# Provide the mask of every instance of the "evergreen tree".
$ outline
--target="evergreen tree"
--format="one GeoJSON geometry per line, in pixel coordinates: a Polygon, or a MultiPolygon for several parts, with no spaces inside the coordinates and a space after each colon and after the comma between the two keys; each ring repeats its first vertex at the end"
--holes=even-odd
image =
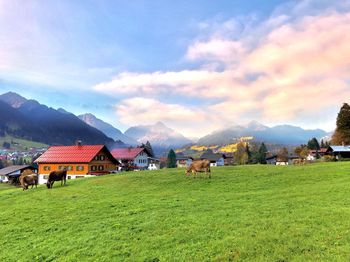
{"type": "Polygon", "coordinates": [[[262,164],[266,164],[267,163],[266,160],[267,148],[265,144],[264,143],[263,141],[261,145],[259,148],[258,154],[259,156],[258,163],[262,164]]]}
{"type": "Polygon", "coordinates": [[[155,156],[151,145],[149,141],[147,141],[146,144],[144,144],[142,143],[140,147],[146,149],[146,151],[151,155],[149,156],[153,157],[155,156]]]}
{"type": "Polygon", "coordinates": [[[343,143],[349,146],[350,142],[350,106],[346,103],[344,103],[339,112],[337,118],[336,125],[336,129],[333,135],[332,140],[332,144],[336,145],[340,145],[343,143]]]}
{"type": "Polygon", "coordinates": [[[0,160],[0,169],[4,168],[5,166],[2,160],[0,160]]]}
{"type": "Polygon", "coordinates": [[[250,163],[248,164],[252,163],[253,159],[252,161],[252,151],[251,153],[249,145],[250,144],[246,143],[246,151],[248,159],[247,157],[247,163],[250,163]]]}
{"type": "Polygon", "coordinates": [[[320,148],[321,146],[321,148],[325,148],[325,144],[322,138],[321,140],[320,148]]]}
{"type": "Polygon", "coordinates": [[[170,150],[167,157],[167,168],[175,168],[176,166],[176,155],[173,149],[170,149],[170,150]]]}
{"type": "Polygon", "coordinates": [[[313,138],[310,140],[309,140],[307,145],[308,149],[313,150],[319,150],[320,148],[320,146],[317,139],[315,137],[313,138]]]}

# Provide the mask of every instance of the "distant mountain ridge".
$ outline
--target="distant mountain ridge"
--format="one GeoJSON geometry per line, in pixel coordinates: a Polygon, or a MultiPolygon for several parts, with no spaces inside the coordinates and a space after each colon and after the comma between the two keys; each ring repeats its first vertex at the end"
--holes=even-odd
{"type": "Polygon", "coordinates": [[[132,138],[136,140],[140,143],[145,143],[148,141],[151,143],[152,147],[160,147],[167,148],[174,147],[172,148],[180,147],[184,145],[192,143],[192,141],[184,136],[180,133],[168,127],[162,122],[158,122],[153,125],[141,125],[132,127],[125,131],[125,135],[132,138]]]}
{"type": "Polygon", "coordinates": [[[215,131],[210,134],[203,137],[198,140],[197,144],[202,145],[219,145],[230,144],[236,139],[241,137],[250,136],[254,137],[254,140],[277,144],[294,145],[306,144],[308,140],[314,137],[319,139],[327,135],[326,131],[320,129],[308,130],[303,129],[300,127],[289,125],[278,125],[273,127],[269,127],[262,124],[256,121],[252,121],[246,125],[235,125],[228,128],[215,131]]]}
{"type": "Polygon", "coordinates": [[[34,100],[29,100],[13,92],[8,92],[0,96],[0,135],[8,134],[20,138],[52,145],[56,144],[65,145],[69,145],[74,144],[77,139],[81,139],[84,143],[93,144],[100,144],[113,145],[114,141],[98,130],[86,124],[73,114],[45,106],[34,100]]]}
{"type": "Polygon", "coordinates": [[[110,124],[103,121],[92,114],[91,113],[88,113],[80,115],[78,117],[87,124],[101,131],[106,135],[111,138],[115,140],[119,140],[125,143],[126,144],[134,146],[138,144],[138,142],[134,139],[127,136],[122,133],[121,131],[110,124]]]}

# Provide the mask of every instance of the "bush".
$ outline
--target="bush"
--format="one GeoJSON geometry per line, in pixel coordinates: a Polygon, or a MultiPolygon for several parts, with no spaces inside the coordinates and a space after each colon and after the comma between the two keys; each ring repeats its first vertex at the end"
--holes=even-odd
{"type": "Polygon", "coordinates": [[[329,162],[336,161],[334,157],[335,156],[326,155],[322,157],[321,160],[323,162],[329,162]]]}

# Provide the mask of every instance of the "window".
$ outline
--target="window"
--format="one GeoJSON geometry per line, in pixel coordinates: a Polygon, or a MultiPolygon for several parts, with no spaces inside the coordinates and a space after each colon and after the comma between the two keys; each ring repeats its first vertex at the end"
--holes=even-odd
{"type": "Polygon", "coordinates": [[[84,171],[84,166],[77,166],[76,169],[76,171],[84,171]]]}
{"type": "Polygon", "coordinates": [[[91,165],[91,171],[96,171],[97,170],[97,166],[93,165],[92,167],[91,165]]]}
{"type": "Polygon", "coordinates": [[[68,176],[68,179],[71,179],[71,176],[68,176]]]}
{"type": "Polygon", "coordinates": [[[44,175],[43,178],[47,180],[49,177],[49,175],[44,175]]]}
{"type": "Polygon", "coordinates": [[[43,167],[44,171],[50,171],[51,169],[51,167],[49,166],[45,166],[43,167]]]}
{"type": "Polygon", "coordinates": [[[59,170],[63,170],[64,166],[58,166],[58,168],[59,170]]]}
{"type": "Polygon", "coordinates": [[[73,166],[69,166],[65,167],[68,168],[65,170],[72,171],[73,170],[73,166]]]}
{"type": "Polygon", "coordinates": [[[99,160],[99,156],[97,154],[94,158],[94,160],[99,160]]]}
{"type": "Polygon", "coordinates": [[[99,165],[98,168],[99,171],[103,171],[104,170],[104,166],[103,165],[99,165]]]}
{"type": "Polygon", "coordinates": [[[105,156],[103,155],[101,155],[100,158],[101,161],[104,161],[105,160],[105,156]]]}

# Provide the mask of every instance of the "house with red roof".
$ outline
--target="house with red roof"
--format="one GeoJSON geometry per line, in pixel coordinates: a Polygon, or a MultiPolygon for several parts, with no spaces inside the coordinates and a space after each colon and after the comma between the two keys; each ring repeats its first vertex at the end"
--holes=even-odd
{"type": "Polygon", "coordinates": [[[117,159],[120,163],[125,164],[130,164],[137,167],[138,168],[147,168],[149,164],[149,159],[151,156],[148,151],[144,148],[133,148],[129,147],[131,148],[120,148],[112,150],[111,153],[115,159],[117,159]]]}
{"type": "Polygon", "coordinates": [[[112,155],[105,145],[81,145],[81,143],[77,143],[76,145],[70,146],[52,146],[37,159],[35,161],[38,165],[39,183],[45,183],[50,172],[53,171],[66,169],[68,179],[81,178],[87,175],[100,175],[109,173],[114,170],[116,170],[119,163],[112,155]]]}

